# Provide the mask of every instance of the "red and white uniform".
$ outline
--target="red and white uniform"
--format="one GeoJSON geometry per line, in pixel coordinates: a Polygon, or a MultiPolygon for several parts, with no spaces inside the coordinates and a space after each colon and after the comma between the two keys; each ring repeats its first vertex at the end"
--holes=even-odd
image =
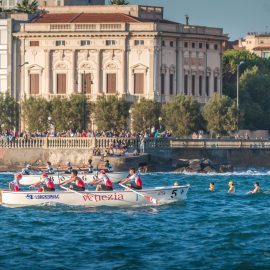
{"type": "Polygon", "coordinates": [[[76,176],[76,181],[75,182],[76,186],[77,186],[81,188],[85,188],[85,186],[84,182],[81,178],[77,177],[76,176]]]}
{"type": "Polygon", "coordinates": [[[21,189],[20,188],[20,184],[18,179],[15,179],[13,182],[13,191],[16,192],[20,191],[21,189]]]}
{"type": "Polygon", "coordinates": [[[106,174],[101,174],[100,179],[103,180],[105,186],[113,188],[113,185],[110,179],[109,178],[106,174]]]}
{"type": "Polygon", "coordinates": [[[55,187],[54,183],[50,178],[46,177],[42,179],[42,184],[46,185],[48,187],[46,188],[52,189],[56,188],[55,187]]]}
{"type": "Polygon", "coordinates": [[[136,174],[131,175],[129,178],[129,180],[134,180],[135,184],[136,186],[137,184],[137,186],[142,188],[142,181],[140,177],[135,173],[136,174]]]}

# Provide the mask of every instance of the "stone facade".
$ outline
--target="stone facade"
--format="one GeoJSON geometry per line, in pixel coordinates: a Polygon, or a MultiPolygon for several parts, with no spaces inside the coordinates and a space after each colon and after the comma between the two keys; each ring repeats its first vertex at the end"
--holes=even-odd
{"type": "Polygon", "coordinates": [[[8,91],[8,81],[9,81],[8,77],[10,73],[8,67],[9,60],[8,47],[8,38],[10,31],[10,20],[6,19],[1,19],[0,22],[0,93],[4,93],[8,91]]]}
{"type": "Polygon", "coordinates": [[[43,96],[49,99],[57,95],[67,95],[84,92],[90,100],[94,100],[100,95],[117,95],[130,101],[134,101],[142,97],[168,103],[175,95],[184,94],[194,96],[199,102],[204,103],[216,92],[220,93],[222,89],[222,42],[228,38],[223,33],[222,29],[199,26],[185,25],[163,19],[163,8],[157,7],[129,6],[77,7],[71,8],[67,7],[49,9],[49,13],[42,16],[31,23],[22,24],[20,30],[14,34],[20,54],[20,64],[24,65],[21,70],[21,75],[17,83],[17,95],[22,97],[31,95],[38,96],[43,96]]]}

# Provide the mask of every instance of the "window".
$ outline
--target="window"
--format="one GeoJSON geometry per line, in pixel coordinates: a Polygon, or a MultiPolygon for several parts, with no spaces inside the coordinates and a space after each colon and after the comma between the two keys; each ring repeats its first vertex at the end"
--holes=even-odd
{"type": "Polygon", "coordinates": [[[56,46],[65,46],[65,41],[63,40],[60,40],[56,41],[56,46]]]}
{"type": "Polygon", "coordinates": [[[199,95],[202,96],[203,86],[203,76],[200,75],[199,78],[199,95]]]}
{"type": "Polygon", "coordinates": [[[199,43],[199,49],[202,49],[203,47],[203,43],[199,43]]]}
{"type": "Polygon", "coordinates": [[[144,73],[135,73],[134,76],[134,94],[144,94],[144,73]]]}
{"type": "Polygon", "coordinates": [[[184,47],[187,48],[188,48],[188,42],[184,42],[184,47]]]}
{"type": "Polygon", "coordinates": [[[195,96],[195,85],[196,79],[195,75],[192,75],[192,95],[195,96]]]}
{"type": "Polygon", "coordinates": [[[83,73],[82,76],[82,93],[89,94],[91,94],[92,79],[90,78],[92,78],[91,73],[83,73]]]}
{"type": "Polygon", "coordinates": [[[206,96],[209,96],[209,76],[207,76],[206,79],[206,96]]]}
{"type": "Polygon", "coordinates": [[[192,46],[192,48],[195,49],[196,45],[193,41],[192,46]]]}
{"type": "Polygon", "coordinates": [[[170,47],[174,47],[174,42],[172,41],[170,41],[170,47]]]}
{"type": "Polygon", "coordinates": [[[209,44],[207,42],[206,44],[206,48],[208,51],[209,47],[209,44]]]}
{"type": "Polygon", "coordinates": [[[35,94],[39,94],[39,74],[30,74],[29,81],[30,79],[30,93],[31,95],[35,94]]]}
{"type": "Polygon", "coordinates": [[[218,50],[218,45],[216,43],[214,46],[215,51],[216,50],[218,50]]]}
{"type": "Polygon", "coordinates": [[[108,73],[107,76],[107,93],[110,94],[115,94],[116,92],[116,74],[114,73],[108,73]]]}
{"type": "Polygon", "coordinates": [[[143,46],[144,44],[144,40],[135,40],[134,44],[136,45],[134,46],[143,46]]]}
{"type": "Polygon", "coordinates": [[[165,75],[163,72],[161,75],[161,94],[163,95],[165,92],[165,75]]]}
{"type": "Polygon", "coordinates": [[[262,58],[266,59],[270,57],[270,52],[262,52],[262,58]]]}
{"type": "Polygon", "coordinates": [[[165,47],[166,45],[166,43],[163,39],[162,41],[162,46],[165,47]]]}
{"type": "Polygon", "coordinates": [[[57,6],[61,6],[61,0],[57,0],[57,6]]]}
{"type": "Polygon", "coordinates": [[[66,94],[66,74],[57,74],[57,94],[66,94]]]}
{"type": "Polygon", "coordinates": [[[173,95],[174,93],[174,74],[170,74],[170,95],[173,95]]]}
{"type": "Polygon", "coordinates": [[[216,75],[214,78],[214,92],[218,92],[218,78],[216,75]]]}
{"type": "Polygon", "coordinates": [[[81,42],[81,46],[86,46],[91,45],[91,41],[89,40],[81,40],[80,44],[81,42]]]}
{"type": "Polygon", "coordinates": [[[112,46],[116,45],[116,41],[114,40],[106,40],[106,46],[112,46]]]}
{"type": "Polygon", "coordinates": [[[184,80],[184,94],[187,95],[188,93],[188,75],[185,75],[184,80]]]}
{"type": "Polygon", "coordinates": [[[39,46],[39,41],[30,41],[30,46],[32,47],[39,46]]]}
{"type": "Polygon", "coordinates": [[[7,53],[6,55],[4,51],[3,54],[0,54],[0,68],[2,69],[6,69],[7,67],[7,53]]]}

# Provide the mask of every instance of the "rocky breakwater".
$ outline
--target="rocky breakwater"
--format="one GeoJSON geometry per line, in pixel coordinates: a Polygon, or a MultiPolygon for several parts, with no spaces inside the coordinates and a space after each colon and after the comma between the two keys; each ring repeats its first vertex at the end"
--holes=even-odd
{"type": "Polygon", "coordinates": [[[176,172],[201,173],[205,173],[203,174],[212,173],[222,173],[233,172],[233,166],[231,165],[223,165],[214,163],[214,162],[209,159],[194,159],[190,160],[184,159],[179,159],[176,165],[176,172]]]}

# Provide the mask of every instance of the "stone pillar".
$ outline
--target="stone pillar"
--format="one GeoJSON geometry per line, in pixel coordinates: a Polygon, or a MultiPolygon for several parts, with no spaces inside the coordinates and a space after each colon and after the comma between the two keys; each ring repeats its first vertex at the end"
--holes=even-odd
{"type": "Polygon", "coordinates": [[[149,78],[149,86],[146,88],[148,88],[147,97],[148,99],[151,96],[155,97],[155,81],[154,83],[155,78],[154,74],[155,72],[155,68],[154,53],[154,49],[149,49],[149,65],[150,69],[148,74],[149,78]]]}
{"type": "Polygon", "coordinates": [[[160,70],[160,60],[159,51],[161,51],[157,48],[155,48],[154,63],[155,72],[154,75],[154,96],[157,101],[160,99],[158,98],[160,94],[159,91],[159,86],[160,70]]]}
{"type": "Polygon", "coordinates": [[[50,95],[51,91],[52,91],[51,86],[51,74],[50,69],[51,71],[50,56],[50,50],[45,50],[45,71],[44,75],[45,79],[44,85],[45,85],[43,89],[44,90],[43,93],[45,95],[50,95]]]}
{"type": "Polygon", "coordinates": [[[72,50],[71,57],[71,66],[70,79],[68,78],[67,77],[67,81],[71,81],[70,82],[69,94],[72,94],[76,93],[75,80],[75,75],[76,59],[76,50],[72,50]]]}
{"type": "Polygon", "coordinates": [[[127,71],[127,62],[126,51],[125,48],[122,52],[122,91],[120,93],[121,95],[125,95],[127,91],[126,90],[126,77],[128,72],[127,71]]]}
{"type": "Polygon", "coordinates": [[[99,95],[97,94],[102,94],[103,90],[102,92],[102,85],[101,81],[102,83],[101,77],[102,63],[101,59],[102,55],[102,50],[98,50],[97,55],[97,70],[96,87],[96,94],[99,95]]]}

